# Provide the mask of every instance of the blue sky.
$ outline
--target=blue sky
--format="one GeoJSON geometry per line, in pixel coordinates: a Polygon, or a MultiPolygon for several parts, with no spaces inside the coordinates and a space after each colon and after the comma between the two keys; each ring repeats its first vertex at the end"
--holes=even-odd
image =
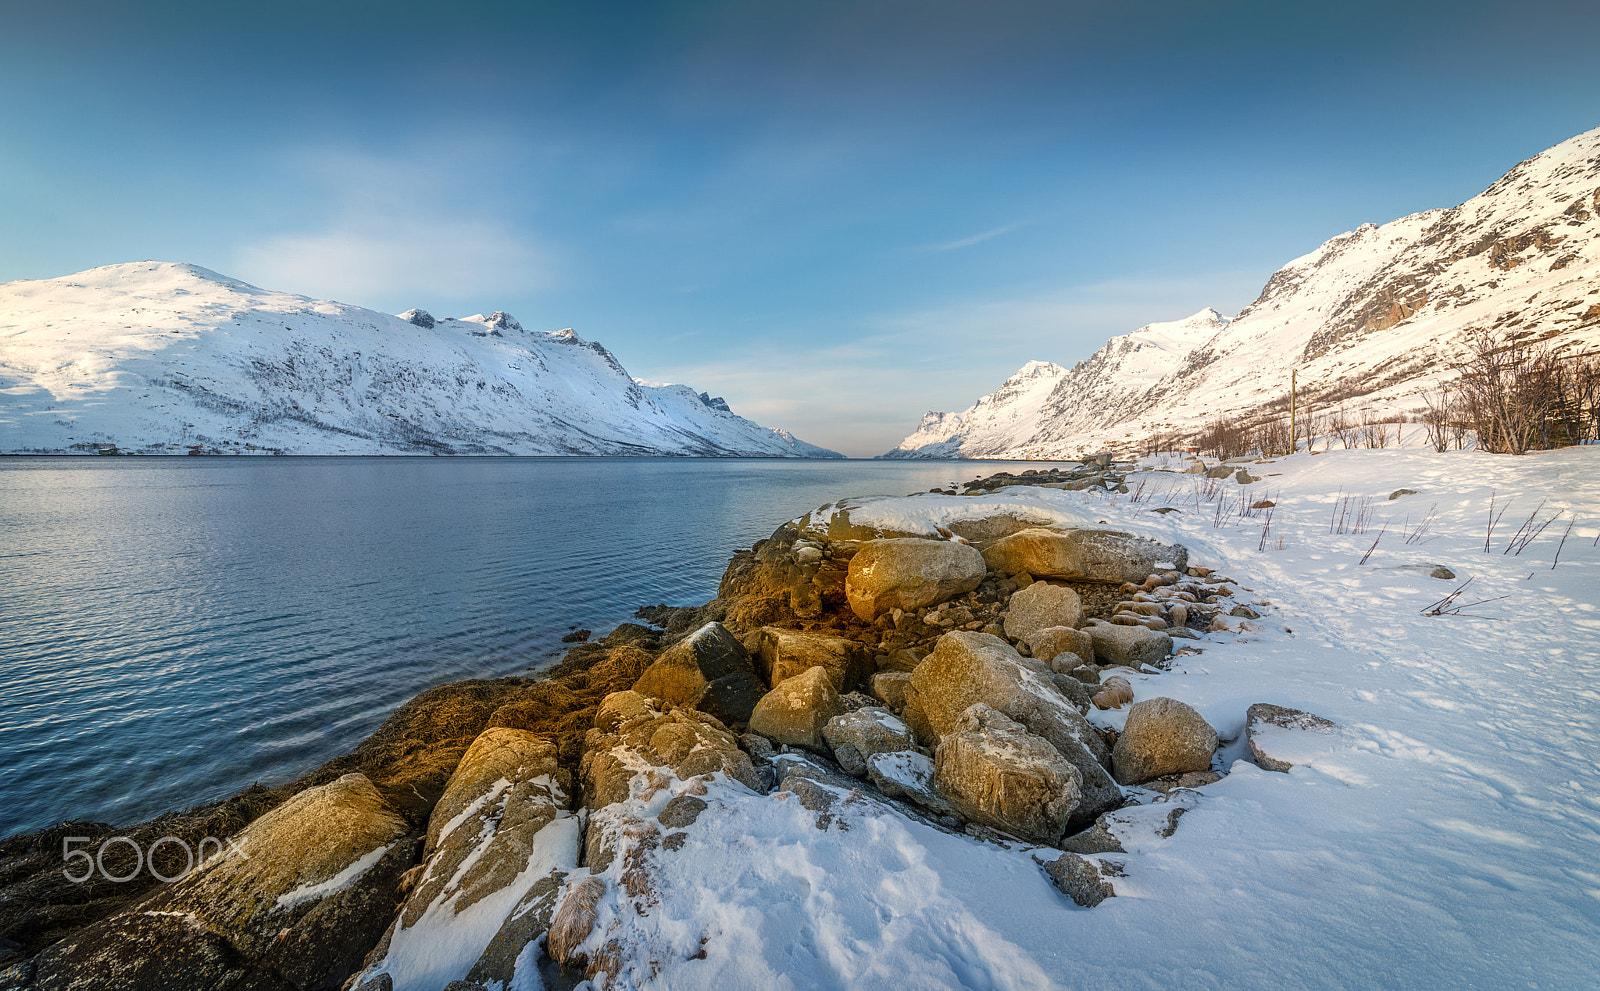
{"type": "Polygon", "coordinates": [[[911,430],[924,409],[961,409],[1030,358],[1073,363],[1115,334],[1212,306],[1231,314],[1249,302],[1275,268],[1349,228],[1467,199],[1521,159],[1600,123],[1600,6],[1592,3],[1037,3],[984,0],[450,4],[300,2],[91,4],[0,5],[0,282],[147,258],[194,262],[261,285],[396,311],[419,305],[443,316],[505,308],[531,328],[573,328],[608,345],[635,376],[708,388],[746,415],[856,456],[882,452],[911,430]]]}

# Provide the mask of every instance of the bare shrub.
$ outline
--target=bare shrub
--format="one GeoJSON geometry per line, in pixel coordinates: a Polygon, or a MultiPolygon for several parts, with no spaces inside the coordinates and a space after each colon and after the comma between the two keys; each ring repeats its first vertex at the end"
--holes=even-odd
{"type": "Polygon", "coordinates": [[[1391,437],[1390,424],[1380,416],[1368,413],[1363,415],[1358,434],[1360,443],[1365,447],[1373,449],[1386,448],[1391,437]]]}
{"type": "Polygon", "coordinates": [[[1600,364],[1593,356],[1563,357],[1546,346],[1510,339],[1481,328],[1467,336],[1467,357],[1460,363],[1460,419],[1465,428],[1475,431],[1482,451],[1516,454],[1574,444],[1600,436],[1600,364]]]}

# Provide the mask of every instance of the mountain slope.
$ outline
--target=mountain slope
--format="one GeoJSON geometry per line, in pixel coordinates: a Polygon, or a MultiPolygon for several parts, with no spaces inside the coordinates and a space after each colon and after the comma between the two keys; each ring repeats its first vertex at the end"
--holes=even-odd
{"type": "Polygon", "coordinates": [[[977,434],[956,420],[936,438],[944,414],[932,414],[888,457],[1068,457],[1162,433],[1194,432],[1209,419],[1250,415],[1286,405],[1292,368],[1298,371],[1301,406],[1316,409],[1341,404],[1354,411],[1392,414],[1421,408],[1420,393],[1447,378],[1468,334],[1478,329],[1542,338],[1567,353],[1586,353],[1600,346],[1600,128],[1575,137],[1515,167],[1483,193],[1454,208],[1433,210],[1342,234],[1276,272],[1253,303],[1229,322],[1210,310],[1174,324],[1156,324],[1114,340],[1069,371],[1037,407],[1017,405],[1008,414],[1009,427],[977,434]]]}
{"type": "Polygon", "coordinates": [[[635,381],[609,351],[568,331],[528,331],[506,313],[437,320],[419,309],[399,316],[257,288],[192,265],[146,262],[99,268],[63,278],[0,284],[0,452],[59,452],[105,444],[140,452],[267,450],[293,454],[404,454],[657,455],[839,457],[733,414],[725,403],[680,385],[647,386],[635,381]]]}

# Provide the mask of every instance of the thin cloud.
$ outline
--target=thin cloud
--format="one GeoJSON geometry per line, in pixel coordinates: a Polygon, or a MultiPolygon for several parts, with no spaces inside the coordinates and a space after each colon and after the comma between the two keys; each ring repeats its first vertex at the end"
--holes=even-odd
{"type": "Polygon", "coordinates": [[[509,149],[491,143],[486,154],[463,155],[463,146],[484,153],[483,142],[437,141],[437,154],[425,161],[407,152],[377,156],[340,149],[297,150],[285,156],[288,168],[302,176],[310,192],[326,203],[318,222],[299,229],[266,234],[236,246],[233,253],[234,273],[248,281],[273,288],[382,308],[431,307],[460,303],[492,308],[498,300],[547,291],[559,281],[559,253],[540,236],[502,219],[513,211],[483,192],[494,188],[492,163],[513,158],[509,149]]]}
{"type": "Polygon", "coordinates": [[[920,246],[917,250],[929,253],[939,253],[970,247],[1037,223],[1036,219],[1025,219],[1001,226],[967,237],[951,241],[920,246]]]}
{"type": "Polygon", "coordinates": [[[553,254],[511,228],[491,222],[439,220],[420,222],[410,217],[371,216],[348,219],[320,231],[274,236],[235,250],[235,270],[248,282],[297,293],[352,302],[388,302],[390,309],[398,305],[437,306],[437,301],[536,292],[551,287],[555,266],[553,254]]]}

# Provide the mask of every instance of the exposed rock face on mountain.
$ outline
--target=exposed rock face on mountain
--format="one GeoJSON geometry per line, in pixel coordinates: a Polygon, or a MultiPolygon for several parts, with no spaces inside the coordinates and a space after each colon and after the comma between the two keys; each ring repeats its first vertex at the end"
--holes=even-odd
{"type": "Polygon", "coordinates": [[[733,414],[725,401],[682,385],[648,386],[633,379],[607,348],[566,331],[530,331],[505,311],[448,320],[416,308],[398,316],[256,288],[192,265],[146,262],[103,267],[63,278],[0,284],[0,453],[92,451],[113,446],[124,453],[196,453],[381,454],[659,455],[839,457],[733,414]]]}
{"type": "Polygon", "coordinates": [[[1420,393],[1455,375],[1450,363],[1462,356],[1465,336],[1478,329],[1542,339],[1570,354],[1593,352],[1600,343],[1600,128],[1577,136],[1517,166],[1479,195],[1454,208],[1432,210],[1340,235],[1274,273],[1257,299],[1230,321],[1210,308],[1174,323],[1152,324],[1112,341],[1069,370],[1031,361],[997,391],[959,414],[931,413],[888,457],[1067,458],[1151,436],[1194,431],[1210,419],[1286,407],[1292,369],[1297,369],[1301,402],[1317,408],[1345,401],[1361,411],[1396,412],[1421,409],[1420,393]]]}

